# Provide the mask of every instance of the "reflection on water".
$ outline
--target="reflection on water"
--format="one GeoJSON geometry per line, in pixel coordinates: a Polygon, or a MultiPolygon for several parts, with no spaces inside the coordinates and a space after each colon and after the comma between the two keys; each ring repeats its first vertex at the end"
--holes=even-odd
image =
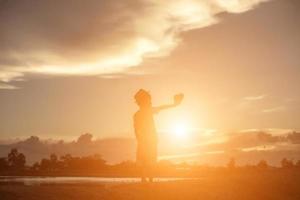
{"type": "MultiPolygon", "coordinates": [[[[122,178],[100,177],[16,177],[4,176],[0,176],[0,183],[24,183],[25,185],[54,184],[76,183],[103,183],[107,184],[122,183],[135,183],[140,182],[140,178],[122,178]]],[[[155,178],[154,181],[161,182],[169,181],[182,180],[192,180],[188,178],[155,178]]]]}

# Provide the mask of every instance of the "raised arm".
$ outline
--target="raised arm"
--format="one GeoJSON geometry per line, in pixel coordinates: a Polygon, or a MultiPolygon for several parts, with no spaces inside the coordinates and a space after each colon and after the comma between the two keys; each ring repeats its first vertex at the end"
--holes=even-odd
{"type": "Polygon", "coordinates": [[[174,102],[172,104],[168,104],[155,107],[153,107],[153,112],[156,113],[166,109],[172,108],[178,106],[182,101],[184,97],[184,95],[182,94],[176,94],[178,95],[174,95],[174,102]]]}

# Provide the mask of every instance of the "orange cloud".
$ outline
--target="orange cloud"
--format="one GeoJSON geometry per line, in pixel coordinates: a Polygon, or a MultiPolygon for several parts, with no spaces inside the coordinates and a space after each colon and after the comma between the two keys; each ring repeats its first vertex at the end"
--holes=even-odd
{"type": "Polygon", "coordinates": [[[7,1],[1,4],[3,14],[0,21],[3,25],[0,29],[1,35],[0,80],[7,82],[18,79],[26,74],[63,75],[102,75],[123,72],[134,66],[141,64],[145,58],[164,56],[168,55],[180,42],[179,33],[186,31],[201,28],[218,22],[217,14],[224,12],[238,13],[247,11],[265,0],[189,0],[167,1],[139,0],[135,2],[127,1],[95,1],[83,2],[78,0],[70,1],[63,0],[58,2],[48,1],[38,2],[30,0],[21,2],[7,1]]]}

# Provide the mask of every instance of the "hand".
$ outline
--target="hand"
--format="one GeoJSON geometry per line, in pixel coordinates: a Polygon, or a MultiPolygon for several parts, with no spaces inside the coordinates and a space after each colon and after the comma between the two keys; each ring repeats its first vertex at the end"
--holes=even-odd
{"type": "Polygon", "coordinates": [[[182,101],[184,97],[184,94],[180,93],[175,95],[174,96],[174,105],[179,105],[182,101]]]}

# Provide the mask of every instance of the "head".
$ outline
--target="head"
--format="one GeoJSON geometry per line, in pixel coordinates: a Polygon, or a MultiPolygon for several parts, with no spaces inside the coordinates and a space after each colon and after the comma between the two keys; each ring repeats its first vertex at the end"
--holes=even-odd
{"type": "Polygon", "coordinates": [[[139,107],[144,108],[151,107],[151,97],[150,93],[143,89],[140,89],[135,95],[134,97],[136,102],[137,103],[139,107]]]}

